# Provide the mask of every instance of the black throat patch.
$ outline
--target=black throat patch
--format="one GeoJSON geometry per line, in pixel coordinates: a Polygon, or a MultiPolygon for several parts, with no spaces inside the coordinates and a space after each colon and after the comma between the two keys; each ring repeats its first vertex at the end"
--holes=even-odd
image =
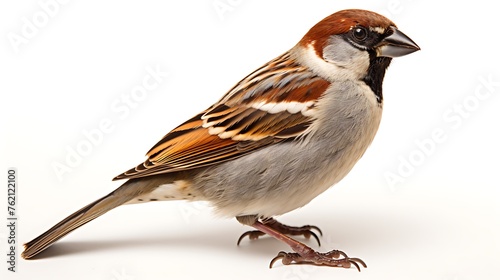
{"type": "Polygon", "coordinates": [[[368,69],[367,74],[364,78],[363,81],[369,86],[376,96],[378,102],[382,104],[383,98],[382,89],[382,85],[386,70],[390,64],[393,58],[385,57],[377,57],[375,51],[370,51],[370,64],[368,69]]]}

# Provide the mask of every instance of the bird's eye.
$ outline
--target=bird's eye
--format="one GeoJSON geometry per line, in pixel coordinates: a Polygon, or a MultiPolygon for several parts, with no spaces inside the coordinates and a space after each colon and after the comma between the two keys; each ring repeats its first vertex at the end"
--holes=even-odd
{"type": "Polygon", "coordinates": [[[363,41],[367,38],[368,34],[367,30],[363,27],[355,27],[352,31],[353,37],[359,42],[363,41]]]}

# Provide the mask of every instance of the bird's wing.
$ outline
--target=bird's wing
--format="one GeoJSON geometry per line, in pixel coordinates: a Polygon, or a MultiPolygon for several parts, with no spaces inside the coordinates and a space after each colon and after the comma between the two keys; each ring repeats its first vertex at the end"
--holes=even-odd
{"type": "Polygon", "coordinates": [[[325,91],[330,83],[316,75],[290,58],[288,52],[251,73],[234,87],[217,103],[176,128],[163,137],[147,154],[148,159],[143,163],[117,176],[113,180],[136,178],[159,174],[186,170],[213,165],[236,158],[266,146],[307,134],[309,125],[315,120],[316,102],[325,91]]]}

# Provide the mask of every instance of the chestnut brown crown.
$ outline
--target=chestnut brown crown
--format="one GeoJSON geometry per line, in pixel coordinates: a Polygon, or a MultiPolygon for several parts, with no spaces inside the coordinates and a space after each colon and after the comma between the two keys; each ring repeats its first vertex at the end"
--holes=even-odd
{"type": "Polygon", "coordinates": [[[362,26],[366,28],[385,30],[388,30],[391,26],[395,28],[396,26],[391,20],[377,13],[365,10],[357,9],[350,9],[337,12],[323,19],[310,29],[301,40],[299,44],[305,47],[312,45],[321,58],[324,47],[325,47],[330,36],[344,34],[348,32],[353,28],[357,26],[362,26]]]}

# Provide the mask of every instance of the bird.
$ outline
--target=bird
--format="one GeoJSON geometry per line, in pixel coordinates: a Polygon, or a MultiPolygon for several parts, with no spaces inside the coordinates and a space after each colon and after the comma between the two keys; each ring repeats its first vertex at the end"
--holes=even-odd
{"type": "Polygon", "coordinates": [[[178,200],[195,201],[208,201],[217,215],[236,219],[240,223],[254,228],[241,236],[238,243],[244,238],[256,239],[266,234],[288,245],[293,252],[279,252],[268,267],[280,260],[284,265],[305,264],[347,268],[367,265],[362,259],[350,257],[342,251],[318,252],[292,236],[314,237],[319,241],[316,232],[323,234],[317,226],[295,227],[282,224],[275,217],[302,207],[345,177],[369,147],[377,132],[381,119],[383,107],[382,83],[387,69],[393,58],[404,56],[419,50],[419,46],[386,17],[371,11],[358,9],[348,9],[333,13],[314,25],[295,46],[251,73],[235,85],[214,104],[172,130],[147,152],[144,162],[117,176],[112,180],[126,180],[121,186],[107,195],[83,207],[25,245],[22,258],[31,259],[58,240],[74,230],[118,206],[145,202],[178,200]]]}

